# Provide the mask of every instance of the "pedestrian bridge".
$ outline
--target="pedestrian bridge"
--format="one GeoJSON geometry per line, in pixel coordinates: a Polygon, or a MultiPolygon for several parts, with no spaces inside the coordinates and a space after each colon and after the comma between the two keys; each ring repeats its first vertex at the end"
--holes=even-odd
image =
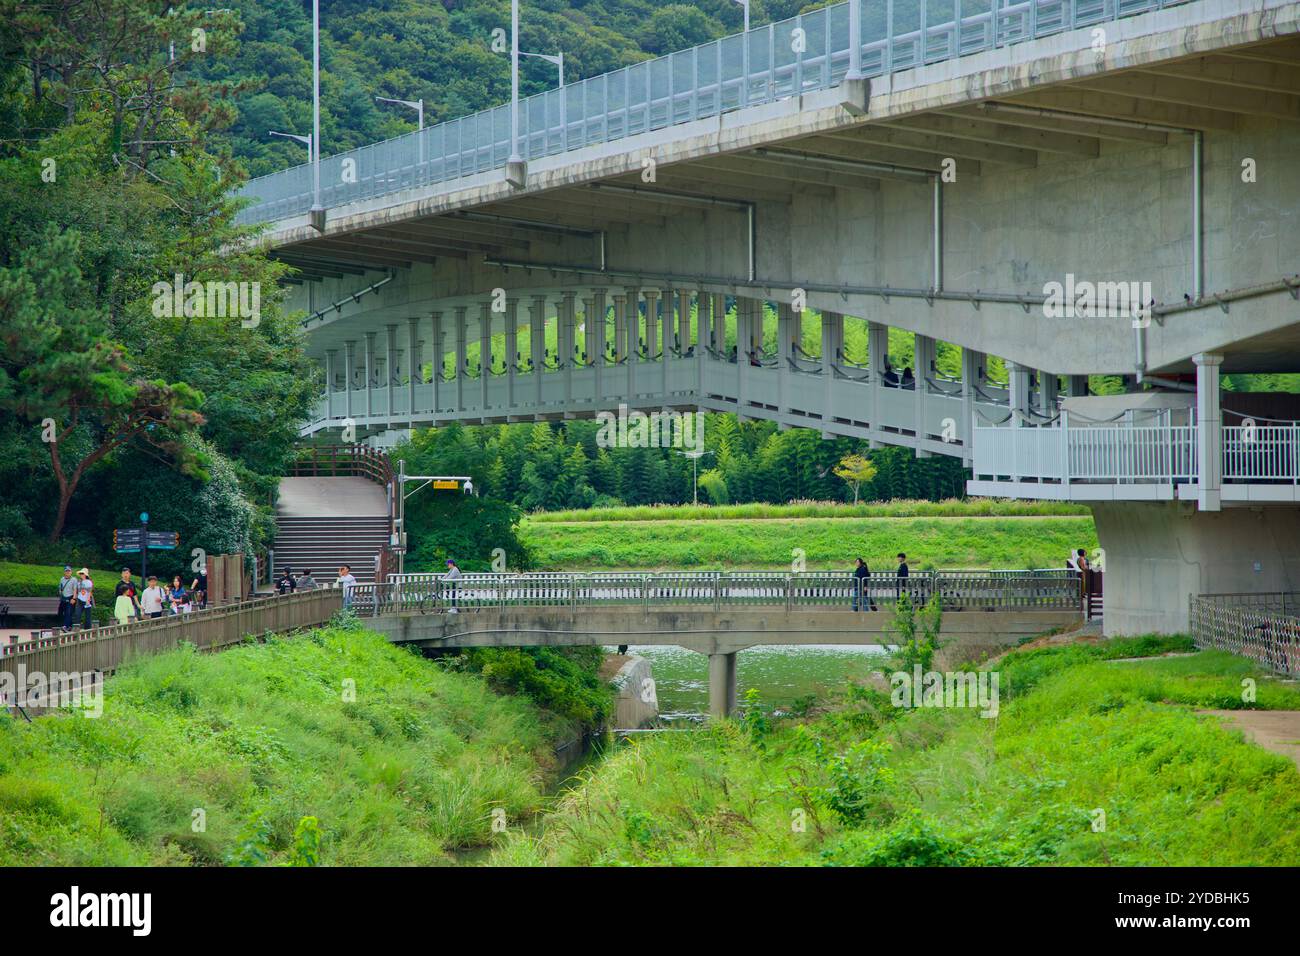
{"type": "Polygon", "coordinates": [[[385,584],[357,586],[352,607],[374,628],[393,641],[428,648],[624,645],[631,644],[679,646],[709,656],[710,714],[726,717],[736,707],[736,652],[757,645],[892,645],[900,642],[893,623],[898,602],[905,596],[915,607],[938,595],[942,610],[943,658],[953,664],[987,657],[1030,637],[1077,623],[1082,617],[1079,578],[1064,571],[928,572],[900,579],[891,574],[873,574],[859,585],[850,572],[739,572],[468,574],[453,584],[436,575],[392,575],[385,584]]]}

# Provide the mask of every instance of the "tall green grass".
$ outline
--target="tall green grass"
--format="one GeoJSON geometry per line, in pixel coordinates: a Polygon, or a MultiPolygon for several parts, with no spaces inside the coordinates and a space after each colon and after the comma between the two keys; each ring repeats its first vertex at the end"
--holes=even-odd
{"type": "Polygon", "coordinates": [[[531,513],[527,520],[532,523],[573,522],[758,519],[888,517],[1079,516],[1091,515],[1086,506],[1063,502],[970,498],[938,501],[916,500],[898,500],[852,504],[826,501],[801,501],[784,504],[753,503],[729,505],[658,505],[624,506],[531,513]]]}
{"type": "Polygon", "coordinates": [[[317,818],[322,835],[320,861],[329,865],[425,865],[449,863],[448,851],[490,841],[493,810],[516,822],[541,806],[541,784],[554,762],[552,744],[570,725],[540,711],[523,698],[498,696],[476,675],[451,673],[362,629],[325,628],[302,636],[247,644],[214,656],[179,650],[135,661],[109,681],[101,719],[59,714],[27,724],[0,715],[0,865],[162,865],[292,861],[298,824],[307,815],[317,818]]]}
{"type": "Polygon", "coordinates": [[[678,520],[579,521],[571,523],[526,520],[519,533],[540,568],[558,570],[788,568],[801,558],[809,569],[851,569],[857,556],[863,556],[874,570],[892,570],[897,552],[907,553],[912,569],[961,568],[1062,568],[1069,553],[1080,547],[1093,550],[1098,544],[1092,517],[893,517],[678,520]]]}
{"type": "Polygon", "coordinates": [[[497,864],[1153,865],[1295,865],[1300,863],[1300,777],[1291,761],[1255,746],[1196,708],[1243,705],[1241,679],[1249,675],[1259,683],[1258,707],[1300,708],[1300,690],[1252,670],[1248,663],[1217,651],[1131,663],[1112,658],[1185,649],[1186,640],[1137,641],[1010,654],[999,666],[1005,692],[997,719],[981,719],[971,710],[897,710],[884,692],[855,688],[831,709],[806,722],[771,722],[747,717],[695,733],[667,734],[626,744],[564,797],[539,834],[514,833],[490,858],[497,864]]]}

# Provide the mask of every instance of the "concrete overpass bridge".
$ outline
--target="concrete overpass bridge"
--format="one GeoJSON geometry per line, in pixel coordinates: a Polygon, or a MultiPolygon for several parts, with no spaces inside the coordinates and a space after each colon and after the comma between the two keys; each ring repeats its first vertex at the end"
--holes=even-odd
{"type": "Polygon", "coordinates": [[[425,648],[638,645],[678,646],[709,656],[710,714],[727,717],[736,706],[736,652],[758,645],[894,645],[900,640],[892,625],[896,603],[903,594],[917,606],[940,594],[944,645],[939,654],[948,666],[979,660],[1033,636],[1078,623],[1082,616],[1078,577],[1060,572],[932,572],[899,579],[890,574],[874,574],[862,585],[849,572],[736,572],[468,574],[453,585],[429,574],[391,575],[385,584],[357,586],[352,605],[369,626],[395,641],[425,648]]]}
{"type": "Polygon", "coordinates": [[[968,0],[867,4],[857,44],[866,79],[847,79],[854,46],[846,3],[596,77],[521,102],[521,163],[511,164],[508,106],[323,160],[318,210],[308,165],[248,183],[244,221],[265,223],[264,242],[297,270],[291,305],[302,308],[325,387],[309,432],[340,428],[377,442],[413,425],[558,419],[619,408],[705,408],[961,458],[972,467],[974,493],[1081,500],[1092,504],[1112,581],[1106,625],[1115,634],[1186,628],[1188,599],[1197,592],[1300,589],[1300,410],[1280,394],[1222,397],[1222,373],[1300,371],[1300,42],[1300,3],[1281,0],[968,0]],[[912,335],[915,373],[907,382],[890,361],[889,329],[912,335]],[[1087,395],[1088,374],[1124,375],[1130,393],[1118,398],[1087,395]],[[934,359],[941,342],[961,349],[960,376],[943,377],[934,359]],[[867,354],[845,352],[845,323],[866,323],[867,354]],[[1005,359],[1005,378],[991,376],[990,355],[1005,359]],[[806,352],[802,329],[820,324],[806,352]]]}

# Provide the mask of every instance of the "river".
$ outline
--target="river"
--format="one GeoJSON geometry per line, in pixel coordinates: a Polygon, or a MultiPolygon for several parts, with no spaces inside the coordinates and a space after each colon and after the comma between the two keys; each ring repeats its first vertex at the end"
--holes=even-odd
{"type": "MultiPolygon", "coordinates": [[[[739,652],[737,660],[737,696],[741,700],[749,689],[756,689],[764,706],[788,710],[809,695],[823,696],[838,689],[849,679],[866,677],[885,648],[877,646],[804,645],[800,646],[758,646],[739,652]]],[[[661,717],[666,721],[700,718],[708,712],[708,660],[705,655],[672,646],[634,646],[628,652],[650,659],[661,717]]]]}

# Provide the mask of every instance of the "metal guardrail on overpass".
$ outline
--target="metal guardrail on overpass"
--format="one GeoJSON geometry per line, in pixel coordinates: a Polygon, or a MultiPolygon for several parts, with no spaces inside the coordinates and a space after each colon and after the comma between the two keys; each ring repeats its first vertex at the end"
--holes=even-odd
{"type": "Polygon", "coordinates": [[[904,594],[914,603],[924,603],[937,593],[945,610],[1062,610],[1082,607],[1079,576],[1065,569],[1022,571],[949,571],[919,572],[903,579],[892,573],[873,573],[860,584],[850,571],[824,571],[793,573],[761,571],[628,573],[624,572],[503,574],[466,574],[453,583],[436,574],[391,575],[385,584],[356,586],[351,607],[363,615],[511,607],[653,607],[700,606],[705,607],[762,606],[786,609],[851,608],[857,599],[865,608],[893,606],[904,594]]]}
{"type": "MultiPolygon", "coordinates": [[[[849,66],[849,4],[842,3],[590,78],[520,100],[520,152],[527,160],[556,154],[839,85],[849,66]]],[[[887,0],[862,4],[863,71],[869,78],[1191,2],[1186,0],[887,0]]],[[[510,108],[508,104],[438,124],[417,132],[331,156],[321,161],[321,199],[326,208],[505,167],[510,150],[510,108]],[[345,163],[354,164],[352,176],[344,177],[345,163]]],[[[241,193],[257,202],[239,214],[239,222],[266,222],[306,213],[312,204],[312,166],[306,164],[249,181],[241,193]]]]}

